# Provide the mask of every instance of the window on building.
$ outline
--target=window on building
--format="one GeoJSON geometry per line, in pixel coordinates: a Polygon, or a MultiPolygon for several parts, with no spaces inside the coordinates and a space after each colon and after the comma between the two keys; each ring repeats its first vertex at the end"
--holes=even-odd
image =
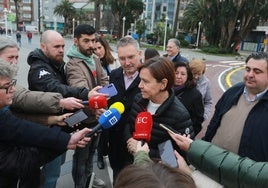
{"type": "Polygon", "coordinates": [[[23,10],[26,11],[31,11],[31,7],[29,6],[23,6],[23,10]]]}

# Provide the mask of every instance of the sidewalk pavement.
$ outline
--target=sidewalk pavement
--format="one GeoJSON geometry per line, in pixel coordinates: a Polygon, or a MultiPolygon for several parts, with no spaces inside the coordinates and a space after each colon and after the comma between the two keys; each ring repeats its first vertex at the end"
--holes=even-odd
{"type": "MultiPolygon", "coordinates": [[[[74,152],[75,151],[70,150],[68,151],[67,151],[65,163],[62,165],[61,170],[61,175],[57,182],[57,188],[74,188],[74,183],[72,177],[71,170],[72,172],[72,156],[74,152]]],[[[106,157],[104,158],[105,164],[105,169],[102,170],[98,169],[97,164],[97,157],[96,152],[94,157],[93,164],[93,170],[97,177],[103,180],[106,184],[105,188],[112,188],[112,171],[109,162],[108,157],[106,157]]]]}

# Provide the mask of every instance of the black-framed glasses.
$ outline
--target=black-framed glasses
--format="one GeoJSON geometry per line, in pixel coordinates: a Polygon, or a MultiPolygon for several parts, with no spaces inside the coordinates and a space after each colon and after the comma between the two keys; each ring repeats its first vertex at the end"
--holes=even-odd
{"type": "Polygon", "coordinates": [[[11,91],[12,87],[16,85],[17,80],[16,79],[12,79],[9,85],[5,87],[0,87],[0,89],[5,89],[6,90],[6,94],[7,94],[11,91]]]}

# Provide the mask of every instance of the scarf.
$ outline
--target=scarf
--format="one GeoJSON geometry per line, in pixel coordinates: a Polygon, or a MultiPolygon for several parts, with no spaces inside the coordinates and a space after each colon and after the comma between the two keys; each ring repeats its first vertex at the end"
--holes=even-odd
{"type": "Polygon", "coordinates": [[[67,57],[72,58],[74,57],[82,60],[86,62],[93,74],[94,73],[96,72],[96,68],[95,63],[93,57],[93,55],[92,55],[89,57],[88,57],[84,55],[78,51],[76,46],[73,44],[69,50],[67,52],[67,57]]]}

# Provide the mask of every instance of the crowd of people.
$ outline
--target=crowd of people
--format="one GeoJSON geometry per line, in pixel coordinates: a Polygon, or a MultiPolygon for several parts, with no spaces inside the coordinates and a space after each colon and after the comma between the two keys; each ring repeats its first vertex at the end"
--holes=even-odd
{"type": "Polygon", "coordinates": [[[97,37],[95,28],[87,24],[81,24],[74,29],[73,44],[67,51],[68,62],[64,62],[65,39],[56,31],[48,30],[41,34],[40,47],[29,53],[27,61],[30,66],[28,77],[29,90],[20,86],[15,87],[20,43],[3,37],[0,38],[0,113],[2,136],[0,140],[0,187],[30,187],[55,188],[60,175],[61,165],[65,162],[66,149],[74,149],[72,169],[72,177],[76,188],[87,188],[92,180],[93,187],[106,187],[106,182],[93,174],[93,156],[98,150],[97,165],[101,170],[106,167],[104,157],[107,155],[113,172],[114,187],[177,187],[193,188],[198,187],[227,187],[268,187],[267,167],[268,155],[267,119],[268,99],[268,54],[264,52],[252,53],[246,60],[243,81],[226,91],[216,104],[212,103],[211,84],[205,73],[206,63],[198,58],[189,60],[180,53],[180,41],[174,38],[167,40],[167,53],[162,56],[157,50],[147,48],[143,54],[138,41],[129,36],[122,37],[116,45],[117,57],[113,56],[111,47],[105,39],[97,37]],[[98,122],[98,117],[115,102],[123,103],[125,110],[117,124],[90,137],[85,136],[98,122]],[[152,117],[150,137],[145,143],[134,135],[139,115],[146,112],[152,117]],[[173,168],[157,161],[161,160],[159,145],[167,140],[171,141],[179,168],[173,168]],[[80,108],[87,114],[88,118],[74,127],[66,127],[65,119],[80,108]],[[93,109],[81,102],[96,96],[105,96],[109,102],[107,108],[93,109]],[[107,94],[97,92],[99,88],[113,82],[118,94],[109,98],[107,94]],[[204,121],[213,115],[204,137],[200,141],[194,138],[202,130],[204,121]],[[215,105],[214,115],[209,114],[215,105]],[[168,127],[169,131],[162,128],[162,124],[168,127]]]}

